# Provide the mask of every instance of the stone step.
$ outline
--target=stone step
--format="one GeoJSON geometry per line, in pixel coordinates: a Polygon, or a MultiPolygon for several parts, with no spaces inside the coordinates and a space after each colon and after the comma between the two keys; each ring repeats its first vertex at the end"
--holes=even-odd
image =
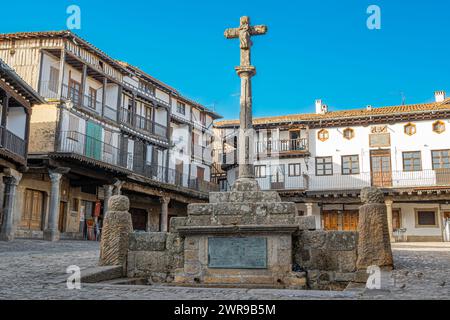
{"type": "Polygon", "coordinates": [[[240,202],[263,202],[268,203],[277,202],[281,202],[281,199],[279,195],[276,191],[249,191],[245,192],[235,191],[230,192],[220,192],[210,193],[210,203],[217,203],[240,202]]]}
{"type": "Polygon", "coordinates": [[[253,214],[260,215],[290,215],[288,214],[296,215],[297,211],[296,204],[291,202],[275,202],[271,203],[267,202],[258,202],[254,203],[244,202],[228,202],[224,203],[196,204],[188,205],[188,215],[191,216],[214,215],[249,215],[253,214]]]}
{"type": "Polygon", "coordinates": [[[91,268],[84,270],[82,270],[81,275],[81,283],[97,283],[110,280],[118,279],[123,277],[123,268],[120,266],[105,266],[101,267],[97,267],[91,268]]]}

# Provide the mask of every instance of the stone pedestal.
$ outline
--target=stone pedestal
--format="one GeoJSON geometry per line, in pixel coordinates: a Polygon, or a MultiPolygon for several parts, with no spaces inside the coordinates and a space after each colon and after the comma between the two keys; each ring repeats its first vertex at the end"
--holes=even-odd
{"type": "Polygon", "coordinates": [[[362,270],[366,269],[370,266],[376,266],[388,269],[393,269],[393,259],[389,231],[388,227],[387,210],[384,199],[383,193],[378,188],[366,188],[361,191],[361,199],[364,204],[360,209],[358,230],[359,232],[357,270],[362,270]]]}
{"type": "Polygon", "coordinates": [[[125,272],[129,243],[129,236],[133,231],[131,215],[129,212],[130,205],[129,198],[122,196],[112,196],[110,199],[108,204],[109,210],[103,224],[99,266],[121,266],[125,272]]]}
{"type": "Polygon", "coordinates": [[[306,288],[306,278],[304,273],[293,272],[293,263],[292,240],[293,236],[304,224],[298,215],[295,203],[282,202],[277,192],[260,192],[255,180],[243,178],[237,181],[232,192],[210,193],[210,204],[193,204],[188,206],[188,217],[184,219],[182,224],[173,229],[184,238],[184,266],[176,272],[174,283],[196,285],[222,285],[243,287],[285,287],[301,289],[306,288]]]}

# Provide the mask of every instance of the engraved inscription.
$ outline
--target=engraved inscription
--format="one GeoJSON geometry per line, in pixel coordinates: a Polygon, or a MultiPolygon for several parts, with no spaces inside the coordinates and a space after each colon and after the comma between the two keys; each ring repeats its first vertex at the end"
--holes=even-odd
{"type": "Polygon", "coordinates": [[[208,246],[209,268],[225,269],[267,269],[267,239],[260,237],[246,237],[242,238],[222,237],[208,238],[208,246]]]}

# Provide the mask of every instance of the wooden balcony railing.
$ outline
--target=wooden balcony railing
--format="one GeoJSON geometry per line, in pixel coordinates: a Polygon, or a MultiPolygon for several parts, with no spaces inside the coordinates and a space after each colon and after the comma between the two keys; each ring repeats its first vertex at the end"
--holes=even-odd
{"type": "Polygon", "coordinates": [[[27,154],[26,145],[26,141],[5,128],[1,127],[0,128],[0,141],[2,141],[2,147],[7,150],[16,155],[22,157],[20,158],[26,159],[27,154]]]}

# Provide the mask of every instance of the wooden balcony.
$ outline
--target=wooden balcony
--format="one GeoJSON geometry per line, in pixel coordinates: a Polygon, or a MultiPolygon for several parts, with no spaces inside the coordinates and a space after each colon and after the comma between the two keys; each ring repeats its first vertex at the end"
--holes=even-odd
{"type": "Polygon", "coordinates": [[[22,159],[25,160],[27,155],[27,148],[26,141],[3,127],[0,127],[0,135],[1,147],[9,152],[22,159]]]}
{"type": "Polygon", "coordinates": [[[309,153],[309,147],[307,139],[290,139],[288,140],[275,140],[261,141],[256,143],[256,154],[259,158],[272,157],[281,157],[298,156],[305,155],[309,153]]]}

